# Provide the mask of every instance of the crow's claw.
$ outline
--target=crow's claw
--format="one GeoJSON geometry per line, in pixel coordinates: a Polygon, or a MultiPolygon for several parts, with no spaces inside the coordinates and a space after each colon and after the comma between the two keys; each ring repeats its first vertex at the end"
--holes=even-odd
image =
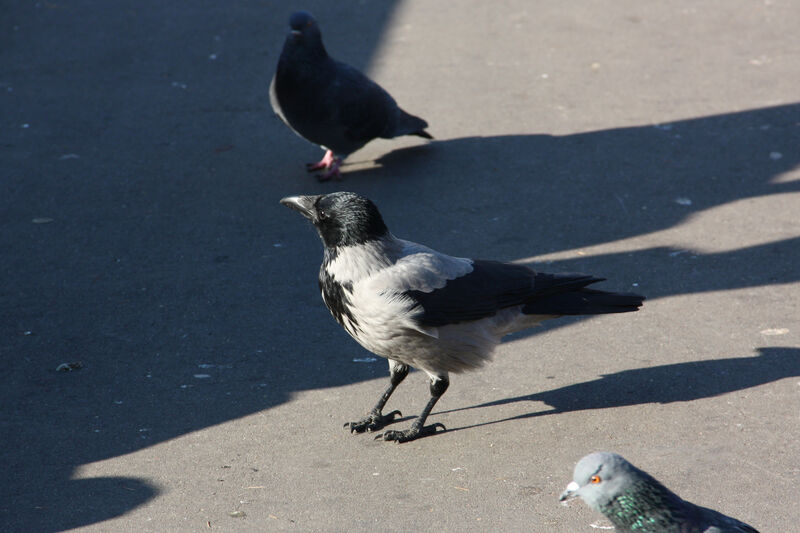
{"type": "Polygon", "coordinates": [[[446,432],[446,427],[441,423],[436,423],[431,425],[422,427],[421,429],[414,426],[406,430],[389,430],[375,436],[375,440],[394,441],[398,443],[406,442],[431,435],[435,434],[439,428],[446,432]]]}
{"type": "Polygon", "coordinates": [[[384,415],[378,412],[373,412],[361,420],[354,422],[348,422],[344,424],[345,428],[350,428],[351,433],[361,433],[367,431],[371,432],[381,429],[392,422],[397,418],[402,417],[402,413],[398,410],[396,410],[384,415]]]}

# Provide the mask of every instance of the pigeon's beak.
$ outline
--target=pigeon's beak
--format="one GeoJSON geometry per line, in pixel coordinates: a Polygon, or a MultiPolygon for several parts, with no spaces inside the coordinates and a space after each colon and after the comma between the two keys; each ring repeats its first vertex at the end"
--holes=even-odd
{"type": "Polygon", "coordinates": [[[322,195],[313,195],[311,196],[296,196],[286,197],[280,200],[281,204],[298,212],[313,222],[316,220],[316,211],[315,206],[316,202],[322,195]]]}
{"type": "Polygon", "coordinates": [[[302,32],[299,30],[294,30],[294,29],[290,31],[290,33],[291,37],[295,40],[298,40],[302,38],[302,32]]]}
{"type": "Polygon", "coordinates": [[[580,487],[574,480],[568,484],[565,491],[561,495],[559,499],[560,502],[564,502],[573,498],[576,496],[576,493],[580,487]]]}

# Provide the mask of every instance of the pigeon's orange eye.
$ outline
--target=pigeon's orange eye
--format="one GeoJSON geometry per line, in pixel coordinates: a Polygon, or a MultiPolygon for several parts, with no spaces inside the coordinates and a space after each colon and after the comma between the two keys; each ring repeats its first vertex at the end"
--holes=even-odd
{"type": "Polygon", "coordinates": [[[590,482],[594,484],[600,483],[602,481],[600,477],[596,475],[594,475],[590,478],[590,482]]]}

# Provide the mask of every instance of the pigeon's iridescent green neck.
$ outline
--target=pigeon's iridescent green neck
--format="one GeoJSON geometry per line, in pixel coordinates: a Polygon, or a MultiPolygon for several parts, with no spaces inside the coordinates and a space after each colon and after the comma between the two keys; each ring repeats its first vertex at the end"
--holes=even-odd
{"type": "Polygon", "coordinates": [[[652,487],[645,484],[637,484],[623,492],[598,509],[614,524],[618,531],[637,533],[669,533],[673,531],[675,523],[671,516],[671,493],[658,490],[662,487],[652,487]]]}

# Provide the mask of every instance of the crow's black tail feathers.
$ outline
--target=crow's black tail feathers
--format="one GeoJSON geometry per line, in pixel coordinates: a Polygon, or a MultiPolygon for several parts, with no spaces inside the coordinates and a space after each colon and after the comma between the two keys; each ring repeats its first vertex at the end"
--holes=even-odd
{"type": "Polygon", "coordinates": [[[583,315],[630,312],[637,311],[645,299],[643,296],[631,293],[615,293],[585,288],[589,284],[603,281],[603,278],[597,278],[580,274],[536,274],[535,284],[542,287],[536,298],[523,305],[522,312],[526,314],[561,315],[583,315]]]}
{"type": "Polygon", "coordinates": [[[522,312],[526,314],[561,315],[583,315],[630,312],[637,311],[643,302],[645,297],[630,293],[613,293],[588,289],[582,289],[572,292],[555,294],[527,304],[523,307],[522,312]]]}

